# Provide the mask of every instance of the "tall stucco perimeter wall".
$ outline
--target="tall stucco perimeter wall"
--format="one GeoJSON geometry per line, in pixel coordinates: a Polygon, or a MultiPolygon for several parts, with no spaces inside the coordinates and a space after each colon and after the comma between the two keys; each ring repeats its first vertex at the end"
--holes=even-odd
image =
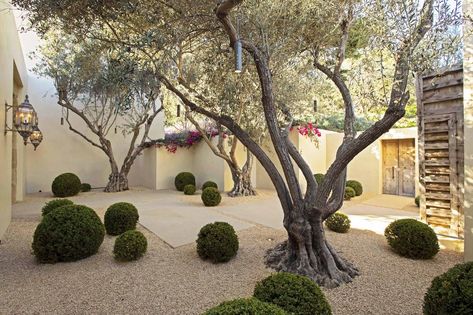
{"type": "MultiPolygon", "coordinates": [[[[0,1],[0,107],[0,175],[0,239],[2,238],[10,222],[11,218],[12,188],[12,149],[14,145],[17,150],[16,192],[14,192],[17,200],[22,200],[24,192],[24,148],[22,142],[13,133],[9,132],[4,136],[5,106],[5,102],[12,106],[13,102],[13,94],[17,94],[17,100],[22,101],[25,95],[25,90],[27,86],[27,74],[14,16],[7,1],[0,1]]],[[[11,128],[11,110],[7,117],[11,128]]]]}
{"type": "MultiPolygon", "coordinates": [[[[465,241],[464,245],[465,261],[473,261],[473,35],[473,27],[471,23],[465,22],[464,33],[464,106],[464,124],[465,176],[465,187],[464,202],[465,220],[464,233],[465,241]]],[[[473,16],[473,5],[472,1],[463,1],[463,9],[464,15],[473,16]]]]}
{"type": "MultiPolygon", "coordinates": [[[[78,135],[69,130],[67,123],[61,124],[62,109],[57,103],[56,91],[51,80],[34,76],[29,79],[30,84],[29,88],[30,98],[38,113],[39,119],[39,124],[44,136],[44,140],[35,152],[29,152],[27,160],[27,189],[28,193],[51,190],[51,184],[54,178],[61,173],[72,172],[78,175],[82,182],[90,183],[94,187],[104,187],[107,183],[111,171],[108,158],[103,151],[91,145],[78,135]]],[[[123,136],[119,127],[115,135],[113,127],[108,137],[112,143],[115,157],[120,167],[129,148],[130,135],[123,136]]],[[[70,118],[72,125],[98,143],[97,137],[90,131],[82,120],[70,112],[70,118]]],[[[158,115],[149,134],[152,139],[162,138],[164,133],[163,120],[163,115],[158,115]]],[[[136,181],[137,177],[133,173],[143,171],[134,165],[130,173],[131,184],[141,184],[136,181]]],[[[116,125],[122,125],[119,120],[116,125]]],[[[32,151],[32,147],[27,149],[32,151]]]]}

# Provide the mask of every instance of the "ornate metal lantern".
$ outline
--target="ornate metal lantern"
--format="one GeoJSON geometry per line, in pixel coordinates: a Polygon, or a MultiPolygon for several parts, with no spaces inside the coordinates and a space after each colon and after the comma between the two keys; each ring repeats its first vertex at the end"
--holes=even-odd
{"type": "Polygon", "coordinates": [[[36,126],[33,127],[33,131],[31,134],[29,138],[31,143],[34,147],[35,152],[37,148],[41,143],[43,139],[43,135],[39,128],[36,126]]]}
{"type": "Polygon", "coordinates": [[[35,126],[37,127],[38,122],[36,113],[33,107],[29,101],[28,95],[26,95],[24,102],[19,105],[18,107],[14,108],[14,114],[13,123],[16,130],[24,139],[24,144],[26,145],[29,137],[33,131],[35,126]]]}
{"type": "MultiPolygon", "coordinates": [[[[31,104],[30,104],[28,95],[26,95],[24,102],[17,106],[8,105],[6,102],[5,107],[5,134],[9,131],[16,131],[22,136],[25,146],[28,142],[28,140],[35,130],[36,132],[33,138],[36,142],[40,133],[41,133],[38,128],[38,117],[36,112],[31,104]],[[13,128],[8,127],[6,111],[7,112],[11,109],[13,109],[13,128]]],[[[41,140],[35,145],[35,149],[38,146],[42,139],[42,133],[41,136],[41,140]]]]}

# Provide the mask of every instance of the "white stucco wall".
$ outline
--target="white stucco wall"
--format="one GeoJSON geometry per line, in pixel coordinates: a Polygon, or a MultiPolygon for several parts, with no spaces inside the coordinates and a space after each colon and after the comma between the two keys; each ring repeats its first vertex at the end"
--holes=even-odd
{"type": "MultiPolygon", "coordinates": [[[[17,149],[17,168],[15,200],[19,201],[23,199],[25,187],[25,178],[24,161],[25,149],[23,145],[21,137],[10,132],[4,135],[5,109],[4,103],[13,104],[13,94],[16,93],[18,102],[22,103],[27,89],[27,73],[14,16],[7,1],[0,1],[0,108],[0,205],[0,240],[1,240],[11,220],[12,186],[12,148],[14,145],[17,149]]],[[[11,123],[12,111],[10,110],[7,115],[7,121],[11,129],[11,123]]]]}

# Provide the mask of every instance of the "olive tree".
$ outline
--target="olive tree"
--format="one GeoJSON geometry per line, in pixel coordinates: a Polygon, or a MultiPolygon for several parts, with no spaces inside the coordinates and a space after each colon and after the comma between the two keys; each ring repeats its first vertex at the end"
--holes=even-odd
{"type": "Polygon", "coordinates": [[[41,60],[36,69],[38,73],[50,77],[54,82],[59,99],[58,103],[65,113],[65,120],[70,130],[95,147],[100,149],[107,156],[111,170],[105,192],[116,192],[128,190],[128,175],[135,160],[145,148],[153,122],[163,108],[159,101],[160,89],[160,84],[155,75],[145,64],[139,64],[125,53],[121,52],[94,40],[85,40],[78,43],[74,38],[63,33],[48,32],[48,40],[41,48],[41,60]],[[130,135],[129,147],[121,165],[117,161],[110,138],[110,133],[117,132],[119,128],[125,136],[130,135]],[[72,116],[78,117],[84,124],[86,128],[76,127],[73,122],[72,116]]]}

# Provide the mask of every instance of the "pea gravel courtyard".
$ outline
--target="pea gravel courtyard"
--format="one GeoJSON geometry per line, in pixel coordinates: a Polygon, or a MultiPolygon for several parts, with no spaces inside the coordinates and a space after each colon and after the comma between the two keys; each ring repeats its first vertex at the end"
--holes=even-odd
{"type": "MultiPolygon", "coordinates": [[[[27,202],[15,205],[13,221],[0,248],[0,294],[4,302],[0,306],[0,314],[41,314],[45,313],[66,314],[112,314],[200,314],[208,308],[226,300],[251,295],[255,284],[272,272],[264,267],[263,258],[265,251],[276,243],[285,239],[285,233],[282,228],[270,227],[272,221],[268,220],[267,226],[259,223],[263,219],[247,209],[257,208],[270,214],[279,210],[269,207],[273,202],[278,204],[273,194],[263,192],[260,196],[245,202],[242,213],[247,213],[247,220],[241,214],[236,218],[235,199],[226,198],[215,214],[207,216],[208,221],[227,213],[227,220],[237,220],[240,248],[237,257],[226,264],[214,265],[198,258],[193,242],[174,248],[141,225],[137,228],[148,238],[148,252],[141,260],[129,263],[117,263],[112,256],[114,237],[107,236],[97,255],[77,262],[43,265],[36,263],[30,249],[32,236],[40,218],[40,205],[50,197],[43,195],[30,196],[27,202]]],[[[421,314],[423,295],[433,278],[458,263],[463,262],[461,254],[443,249],[432,261],[416,261],[400,257],[390,251],[383,236],[373,231],[353,228],[348,234],[338,234],[328,231],[328,236],[333,245],[360,268],[362,274],[353,283],[330,290],[324,289],[335,314],[421,314]]],[[[186,208],[199,212],[201,208],[193,200],[195,195],[184,202],[171,191],[157,192],[136,190],[131,192],[109,195],[101,193],[91,193],[72,198],[76,203],[80,202],[93,206],[102,218],[107,205],[121,198],[129,201],[137,199],[146,200],[140,207],[147,209],[146,204],[157,209],[168,206],[165,200],[174,200],[175,209],[181,207],[182,229],[192,230],[192,225],[185,226],[190,220],[185,218],[186,208]]],[[[359,211],[360,207],[374,207],[376,198],[370,201],[347,203],[346,213],[359,211]]],[[[387,217],[369,215],[370,227],[386,224],[387,217]]],[[[163,224],[177,219],[163,212],[160,218],[163,224]]],[[[410,213],[393,209],[394,214],[410,213]]],[[[351,215],[356,223],[364,220],[351,215]]]]}

